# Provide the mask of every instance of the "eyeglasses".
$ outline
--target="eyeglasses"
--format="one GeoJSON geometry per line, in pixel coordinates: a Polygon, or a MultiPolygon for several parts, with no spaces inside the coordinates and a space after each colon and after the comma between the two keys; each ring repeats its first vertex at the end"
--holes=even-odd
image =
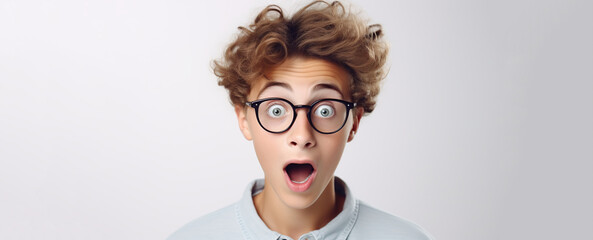
{"type": "Polygon", "coordinates": [[[342,129],[346,122],[349,115],[350,110],[356,106],[356,103],[349,102],[338,99],[321,99],[314,102],[310,105],[294,105],[288,100],[281,98],[266,98],[245,103],[246,105],[255,108],[257,119],[261,127],[265,130],[271,133],[282,133],[290,129],[294,122],[297,116],[297,109],[302,108],[307,108],[307,118],[312,127],[318,132],[324,134],[331,134],[337,132],[342,129]]]}

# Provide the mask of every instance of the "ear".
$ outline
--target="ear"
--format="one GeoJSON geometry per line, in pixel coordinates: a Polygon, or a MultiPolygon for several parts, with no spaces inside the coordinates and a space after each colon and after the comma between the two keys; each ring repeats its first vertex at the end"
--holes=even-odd
{"type": "Polygon", "coordinates": [[[247,109],[243,106],[239,105],[235,105],[235,112],[236,114],[239,127],[242,133],[247,140],[252,140],[252,137],[246,115],[247,113],[247,109]]]}
{"type": "Polygon", "coordinates": [[[364,113],[364,108],[358,107],[353,109],[353,124],[348,137],[348,142],[352,141],[359,127],[360,121],[364,113]]]}

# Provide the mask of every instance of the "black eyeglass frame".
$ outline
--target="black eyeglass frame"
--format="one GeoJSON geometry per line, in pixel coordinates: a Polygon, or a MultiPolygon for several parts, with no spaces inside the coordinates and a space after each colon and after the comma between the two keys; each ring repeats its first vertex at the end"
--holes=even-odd
{"type": "Polygon", "coordinates": [[[275,98],[266,98],[253,101],[247,102],[245,104],[255,109],[256,117],[260,126],[266,131],[272,133],[283,133],[287,131],[291,128],[295,121],[297,117],[297,109],[302,108],[307,108],[307,118],[309,123],[314,130],[322,134],[332,134],[337,132],[341,130],[345,125],[349,116],[350,110],[356,107],[357,104],[355,103],[339,99],[327,98],[317,100],[309,105],[295,105],[287,99],[274,97],[275,98]],[[340,102],[346,106],[346,115],[344,120],[341,126],[336,130],[332,132],[323,132],[316,128],[312,122],[311,115],[311,109],[317,104],[323,101],[329,101],[333,101],[340,102]],[[278,100],[283,101],[287,103],[292,107],[293,111],[293,118],[291,122],[288,127],[284,130],[280,131],[272,131],[264,127],[260,120],[259,115],[259,107],[261,103],[270,100],[278,100]]]}

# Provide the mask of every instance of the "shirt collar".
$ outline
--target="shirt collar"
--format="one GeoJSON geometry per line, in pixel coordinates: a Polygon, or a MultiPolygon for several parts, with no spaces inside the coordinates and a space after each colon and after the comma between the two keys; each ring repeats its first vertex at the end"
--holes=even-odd
{"type": "MultiPolygon", "coordinates": [[[[243,233],[247,239],[257,240],[261,239],[266,240],[275,240],[287,237],[269,229],[258,215],[254,205],[252,197],[263,190],[264,184],[264,179],[258,179],[251,182],[246,189],[241,200],[236,206],[236,211],[237,219],[241,227],[243,233]]],[[[340,213],[325,226],[320,229],[307,233],[310,239],[321,240],[330,239],[345,240],[354,226],[358,215],[358,201],[355,200],[345,182],[336,176],[335,181],[336,192],[341,192],[345,195],[345,199],[343,209],[340,213]]]]}

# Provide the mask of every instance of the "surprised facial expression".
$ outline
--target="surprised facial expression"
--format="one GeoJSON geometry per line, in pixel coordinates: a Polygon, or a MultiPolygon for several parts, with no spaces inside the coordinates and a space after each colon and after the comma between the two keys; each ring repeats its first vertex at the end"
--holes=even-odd
{"type": "Polygon", "coordinates": [[[260,103],[258,113],[254,107],[236,106],[236,111],[242,133],[249,140],[253,140],[255,151],[265,175],[265,191],[271,190],[286,205],[293,208],[304,209],[312,205],[319,198],[333,178],[335,170],[341,158],[346,143],[352,140],[363,112],[361,108],[347,109],[346,104],[338,101],[318,102],[322,99],[333,99],[350,101],[350,88],[351,76],[345,69],[331,62],[317,58],[291,57],[281,64],[265,73],[265,76],[253,82],[248,99],[250,101],[273,98],[282,98],[260,103]],[[311,110],[311,120],[317,129],[322,131],[326,129],[335,130],[343,124],[339,131],[329,134],[324,134],[314,129],[306,115],[311,110]],[[296,115],[291,106],[312,105],[317,102],[313,109],[306,107],[296,108],[296,115]],[[280,132],[289,126],[288,130],[280,132]]]}

